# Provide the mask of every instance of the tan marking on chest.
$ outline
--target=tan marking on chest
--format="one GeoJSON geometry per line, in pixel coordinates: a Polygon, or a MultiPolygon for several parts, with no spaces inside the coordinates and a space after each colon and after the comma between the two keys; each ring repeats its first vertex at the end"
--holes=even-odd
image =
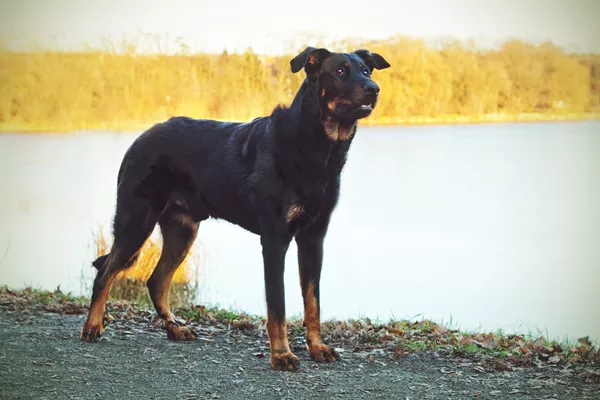
{"type": "Polygon", "coordinates": [[[342,126],[339,122],[336,122],[332,120],[325,120],[324,123],[324,129],[327,136],[331,139],[337,141],[344,141],[349,139],[354,134],[355,128],[355,124],[347,128],[342,126]]]}
{"type": "Polygon", "coordinates": [[[300,205],[294,204],[288,209],[286,216],[286,221],[289,223],[294,220],[298,218],[304,211],[304,207],[300,205]]]}

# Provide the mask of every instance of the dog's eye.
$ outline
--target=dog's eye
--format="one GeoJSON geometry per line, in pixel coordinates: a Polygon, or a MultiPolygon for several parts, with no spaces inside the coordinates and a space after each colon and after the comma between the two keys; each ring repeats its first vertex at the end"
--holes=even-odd
{"type": "Polygon", "coordinates": [[[345,73],[345,69],[341,67],[337,68],[335,72],[336,72],[336,74],[340,76],[344,74],[345,73]]]}
{"type": "Polygon", "coordinates": [[[366,69],[362,69],[364,70],[362,71],[365,76],[369,76],[370,73],[368,69],[364,68],[366,69]]]}

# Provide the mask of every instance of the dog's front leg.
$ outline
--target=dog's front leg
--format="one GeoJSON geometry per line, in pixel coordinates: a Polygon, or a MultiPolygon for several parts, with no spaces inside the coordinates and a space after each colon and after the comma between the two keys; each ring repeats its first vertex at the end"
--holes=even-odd
{"type": "Polygon", "coordinates": [[[298,257],[301,287],[304,301],[304,321],[307,331],[307,345],[309,353],[312,359],[318,362],[329,362],[341,359],[338,353],[331,347],[323,343],[321,335],[320,324],[320,279],[323,257],[323,252],[324,232],[302,232],[296,236],[296,240],[298,248],[298,257]]]}
{"type": "Polygon", "coordinates": [[[270,362],[274,369],[283,370],[296,371],[299,367],[299,359],[290,351],[287,335],[287,324],[285,310],[284,279],[285,255],[292,239],[284,235],[268,234],[261,236],[261,242],[263,250],[264,270],[267,308],[268,309],[267,322],[267,331],[270,343],[270,362]]]}

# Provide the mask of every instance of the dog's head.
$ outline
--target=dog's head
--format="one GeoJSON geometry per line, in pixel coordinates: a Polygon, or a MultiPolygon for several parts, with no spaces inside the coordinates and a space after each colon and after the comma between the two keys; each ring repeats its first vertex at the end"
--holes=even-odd
{"type": "Polygon", "coordinates": [[[371,75],[374,70],[387,68],[391,65],[380,55],[363,49],[350,53],[334,53],[322,48],[307,47],[304,51],[290,61],[291,69],[294,74],[304,68],[309,82],[314,87],[318,100],[319,106],[326,117],[338,120],[355,120],[368,117],[376,106],[380,89],[377,83],[373,81],[371,75]]]}

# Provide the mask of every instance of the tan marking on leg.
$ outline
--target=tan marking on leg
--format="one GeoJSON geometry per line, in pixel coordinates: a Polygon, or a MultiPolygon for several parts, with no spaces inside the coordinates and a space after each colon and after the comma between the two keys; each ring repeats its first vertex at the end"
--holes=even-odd
{"type": "Polygon", "coordinates": [[[297,219],[304,211],[304,207],[300,205],[296,204],[293,205],[289,207],[286,217],[287,224],[288,223],[289,223],[295,219],[297,219]]]}
{"type": "Polygon", "coordinates": [[[270,362],[273,368],[280,370],[296,371],[299,367],[299,361],[295,355],[290,351],[287,335],[287,322],[284,317],[282,321],[278,321],[269,313],[267,321],[267,333],[270,344],[270,354],[271,352],[270,362]]]}
{"type": "Polygon", "coordinates": [[[307,343],[311,344],[322,343],[320,328],[320,315],[319,306],[314,291],[313,283],[308,283],[304,296],[304,321],[307,331],[307,343]]]}
{"type": "MultiPolygon", "coordinates": [[[[172,278],[178,268],[175,268],[168,270],[162,265],[160,259],[157,267],[148,281],[148,287],[156,309],[159,316],[167,321],[175,322],[175,318],[170,309],[169,302],[169,292],[172,278]]],[[[162,264],[166,263],[164,259],[162,264]]]]}
{"type": "Polygon", "coordinates": [[[169,217],[173,224],[179,224],[172,226],[164,224],[163,239],[163,249],[157,265],[147,283],[150,295],[158,315],[160,326],[167,331],[167,335],[170,340],[181,341],[187,341],[196,339],[196,334],[189,328],[181,326],[177,323],[175,317],[170,308],[169,301],[169,293],[173,276],[184,260],[190,249],[197,234],[198,226],[189,215],[182,213],[172,213],[169,217]],[[188,232],[189,236],[186,242],[183,242],[182,232],[188,232]]]}
{"type": "Polygon", "coordinates": [[[285,318],[281,321],[277,321],[273,316],[269,315],[267,323],[267,333],[269,338],[271,350],[277,352],[284,352],[289,351],[289,345],[287,335],[287,322],[285,318]]]}
{"type": "Polygon", "coordinates": [[[341,359],[340,358],[336,351],[329,346],[324,344],[322,340],[320,325],[320,313],[318,301],[315,294],[313,284],[309,283],[304,292],[304,321],[307,331],[307,348],[312,359],[318,362],[328,362],[341,359]]]}
{"type": "Polygon", "coordinates": [[[104,318],[106,302],[108,301],[111,286],[117,276],[119,271],[113,271],[104,279],[104,283],[98,296],[90,306],[90,310],[88,316],[80,333],[80,338],[89,342],[97,342],[102,336],[104,329],[104,318]]]}
{"type": "MultiPolygon", "coordinates": [[[[169,301],[169,293],[172,277],[178,268],[173,268],[163,277],[155,277],[154,280],[160,282],[154,286],[149,284],[149,289],[159,317],[157,323],[160,327],[166,331],[168,339],[175,341],[188,341],[195,340],[197,336],[195,332],[189,328],[184,326],[180,326],[170,308],[169,301]]],[[[157,265],[155,272],[159,270],[157,265]]]]}

